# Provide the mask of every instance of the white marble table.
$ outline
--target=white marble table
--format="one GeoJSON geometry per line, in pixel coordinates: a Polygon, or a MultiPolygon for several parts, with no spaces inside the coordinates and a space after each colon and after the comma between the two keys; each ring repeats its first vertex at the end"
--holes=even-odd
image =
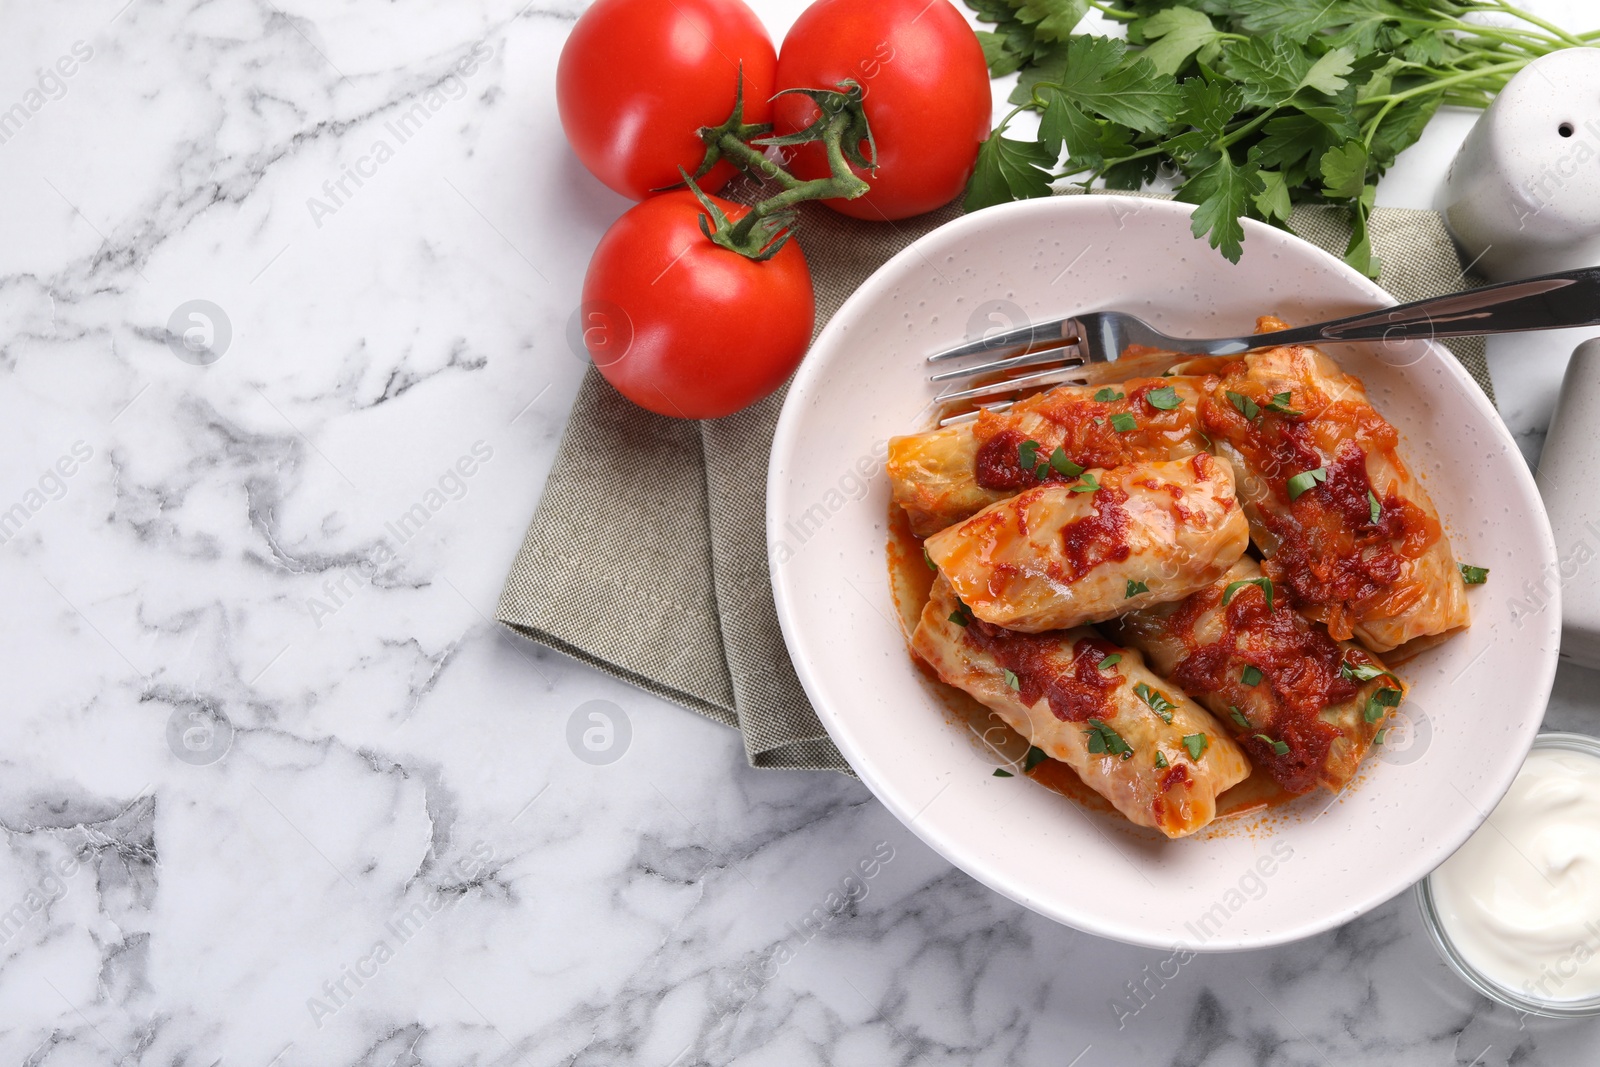
{"type": "MultiPolygon", "coordinates": [[[[855,783],[835,775],[749,771],[734,734],[503,634],[488,620],[584,368],[563,341],[590,249],[624,204],[585,175],[564,147],[554,112],[552,68],[577,6],[519,1],[79,0],[45,5],[9,0],[0,43],[0,632],[10,684],[0,735],[0,1062],[35,1064],[696,1064],[1571,1063],[1600,1049],[1596,1025],[1525,1024],[1465,992],[1433,957],[1407,896],[1336,932],[1280,951],[1197,959],[1186,964],[1063,929],[992,894],[929,852],[855,783]],[[581,763],[566,744],[569,716],[590,700],[613,701],[631,721],[631,748],[608,767],[581,763]],[[195,328],[192,301],[207,300],[219,360],[204,368],[174,357],[164,331],[195,328]],[[835,917],[826,902],[843,885],[859,900],[835,917]],[[864,858],[875,877],[845,886],[864,858]]],[[[1570,336],[1495,344],[1495,376],[1506,418],[1535,458],[1570,336]]],[[[1383,185],[1380,201],[1423,207],[1471,117],[1443,116],[1383,185]]],[[[1550,725],[1596,730],[1600,676],[1568,669],[1560,675],[1550,725]]],[[[780,35],[801,0],[756,4],[780,35]]]]}

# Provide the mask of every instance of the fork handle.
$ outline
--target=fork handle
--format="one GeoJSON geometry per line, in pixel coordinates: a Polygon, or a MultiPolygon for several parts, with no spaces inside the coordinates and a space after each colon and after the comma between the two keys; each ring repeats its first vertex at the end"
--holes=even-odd
{"type": "Polygon", "coordinates": [[[1492,285],[1304,327],[1245,338],[1249,349],[1295,344],[1379,340],[1392,341],[1495,334],[1600,325],[1600,267],[1548,274],[1530,279],[1492,285]]]}

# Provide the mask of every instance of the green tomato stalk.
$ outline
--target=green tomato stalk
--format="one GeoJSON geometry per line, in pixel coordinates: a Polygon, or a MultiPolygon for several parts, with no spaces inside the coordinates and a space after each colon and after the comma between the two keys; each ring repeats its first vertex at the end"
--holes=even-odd
{"type": "Polygon", "coordinates": [[[684,174],[684,183],[699,200],[707,215],[701,215],[701,230],[713,243],[757,261],[769,260],[793,237],[799,203],[819,199],[855,199],[871,187],[850,168],[852,163],[870,171],[876,169],[876,149],[863,107],[864,92],[853,79],[840,82],[836,90],[788,89],[777,95],[798,94],[811,98],[819,108],[818,118],[807,128],[785,136],[772,136],[772,124],[748,124],[743,119],[743,83],[741,74],[733,112],[723,124],[698,130],[708,150],[694,175],[684,174]],[[754,205],[738,222],[731,222],[724,211],[701,190],[695,182],[724,159],[751,177],[775,183],[781,191],[754,205]],[[763,150],[773,147],[786,147],[821,141],[831,168],[828,177],[809,180],[796,179],[763,150]]]}

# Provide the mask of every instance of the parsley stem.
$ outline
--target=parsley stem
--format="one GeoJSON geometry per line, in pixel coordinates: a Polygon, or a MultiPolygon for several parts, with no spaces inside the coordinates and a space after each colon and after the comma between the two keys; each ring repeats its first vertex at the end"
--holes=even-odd
{"type": "Polygon", "coordinates": [[[1585,42],[1556,26],[1539,18],[1535,15],[1502,0],[1493,0],[1494,7],[1479,7],[1478,10],[1493,10],[1498,9],[1541,29],[1552,35],[1559,41],[1571,46],[1582,46],[1585,42]]]}
{"type": "Polygon", "coordinates": [[[1276,114],[1281,104],[1262,111],[1262,113],[1233,132],[1227,134],[1218,140],[1215,145],[1218,149],[1225,150],[1230,146],[1254,131],[1276,114]]]}
{"type": "MultiPolygon", "coordinates": [[[[1523,39],[1529,39],[1544,46],[1538,53],[1543,54],[1551,50],[1550,46],[1561,43],[1542,33],[1520,28],[1468,22],[1461,19],[1452,18],[1443,20],[1443,24],[1471,36],[1494,39],[1507,43],[1515,43],[1524,48],[1531,48],[1523,39]]],[[[1420,26],[1434,26],[1438,24],[1424,19],[1403,19],[1402,22],[1412,22],[1420,26]]]]}
{"type": "Polygon", "coordinates": [[[1497,73],[1511,73],[1519,70],[1526,65],[1526,60],[1515,60],[1480,68],[1438,80],[1397,93],[1369,97],[1362,103],[1369,104],[1384,102],[1399,103],[1414,97],[1437,91],[1449,85],[1478,80],[1497,73]]]}
{"type": "Polygon", "coordinates": [[[1099,11],[1107,17],[1115,20],[1124,22],[1136,20],[1141,16],[1137,14],[1110,7],[1095,0],[1089,0],[1089,7],[1099,11]]]}

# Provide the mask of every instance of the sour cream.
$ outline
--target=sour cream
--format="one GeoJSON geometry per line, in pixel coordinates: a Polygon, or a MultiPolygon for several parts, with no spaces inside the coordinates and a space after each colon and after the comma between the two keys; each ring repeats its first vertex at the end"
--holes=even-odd
{"type": "Polygon", "coordinates": [[[1600,755],[1556,747],[1536,747],[1486,824],[1431,876],[1430,884],[1439,924],[1462,958],[1495,983],[1539,1002],[1579,1001],[1600,996],[1600,755]]]}

